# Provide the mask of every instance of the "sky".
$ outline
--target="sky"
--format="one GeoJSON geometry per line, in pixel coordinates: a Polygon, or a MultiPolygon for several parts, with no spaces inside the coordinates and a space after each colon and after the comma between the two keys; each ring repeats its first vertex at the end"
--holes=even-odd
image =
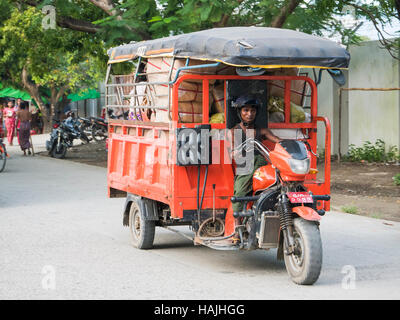
{"type": "MultiPolygon", "coordinates": [[[[374,27],[372,22],[368,21],[365,21],[362,26],[358,29],[358,34],[361,35],[366,36],[372,40],[378,40],[378,35],[374,27]]],[[[388,33],[393,35],[394,36],[396,31],[400,31],[400,21],[398,20],[394,22],[392,26],[386,26],[385,29],[388,33]]],[[[397,36],[399,36],[400,35],[398,32],[397,36]]]]}
{"type": "MultiPolygon", "coordinates": [[[[370,40],[379,40],[378,34],[372,22],[365,20],[355,20],[351,15],[347,15],[340,18],[338,16],[337,19],[342,21],[345,26],[352,29],[362,21],[362,24],[357,31],[357,35],[366,37],[370,40]]],[[[384,37],[389,39],[396,37],[400,37],[400,20],[396,20],[390,25],[386,25],[384,29],[386,32],[384,37]]],[[[340,39],[341,39],[339,34],[333,36],[326,34],[329,39],[340,43],[340,39]]]]}

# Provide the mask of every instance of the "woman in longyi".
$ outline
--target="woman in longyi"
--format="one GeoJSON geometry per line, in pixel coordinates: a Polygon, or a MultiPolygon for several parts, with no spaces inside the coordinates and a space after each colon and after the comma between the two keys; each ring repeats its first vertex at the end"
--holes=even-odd
{"type": "Polygon", "coordinates": [[[30,127],[31,129],[30,123],[32,116],[27,107],[27,104],[28,103],[24,102],[20,105],[20,109],[17,113],[17,118],[20,122],[19,133],[19,141],[22,152],[23,151],[25,157],[26,155],[26,151],[27,149],[30,156],[31,152],[30,150],[29,150],[31,146],[30,141],[30,127]]]}

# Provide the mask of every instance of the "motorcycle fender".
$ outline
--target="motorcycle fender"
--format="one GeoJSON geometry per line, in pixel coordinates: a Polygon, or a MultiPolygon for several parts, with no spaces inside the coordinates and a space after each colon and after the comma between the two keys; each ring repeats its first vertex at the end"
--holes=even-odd
{"type": "Polygon", "coordinates": [[[319,221],[321,218],[319,214],[313,209],[309,207],[303,206],[297,206],[292,209],[294,213],[295,213],[305,220],[314,221],[319,221]]]}

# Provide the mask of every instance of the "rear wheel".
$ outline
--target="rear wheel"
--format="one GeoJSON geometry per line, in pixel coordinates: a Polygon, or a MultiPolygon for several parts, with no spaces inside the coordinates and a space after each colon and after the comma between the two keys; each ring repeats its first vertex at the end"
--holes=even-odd
{"type": "Polygon", "coordinates": [[[140,208],[139,203],[134,200],[131,204],[129,216],[129,227],[132,239],[132,242],[134,246],[140,249],[149,249],[153,247],[154,238],[155,232],[155,221],[145,220],[144,215],[140,208]]]}
{"type": "Polygon", "coordinates": [[[319,228],[315,222],[305,220],[301,218],[296,218],[294,221],[294,229],[293,233],[295,244],[294,254],[284,255],[284,257],[286,268],[293,282],[304,285],[312,285],[319,277],[322,265],[322,245],[319,228]]]}

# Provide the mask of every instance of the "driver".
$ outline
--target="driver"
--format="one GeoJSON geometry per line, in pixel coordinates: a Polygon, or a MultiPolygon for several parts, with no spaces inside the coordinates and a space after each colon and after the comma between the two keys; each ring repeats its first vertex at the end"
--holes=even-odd
{"type": "MultiPolygon", "coordinates": [[[[236,126],[231,129],[231,137],[241,137],[241,141],[236,141],[233,146],[237,146],[245,141],[248,137],[253,137],[257,140],[261,141],[267,139],[275,143],[276,143],[282,140],[273,134],[268,128],[256,128],[255,121],[258,109],[262,106],[257,98],[253,96],[241,96],[231,105],[236,108],[240,122],[236,126]],[[240,133],[236,132],[235,136],[235,130],[240,130],[240,133]]],[[[260,154],[258,150],[254,150],[253,164],[251,172],[241,173],[237,170],[234,180],[234,197],[244,197],[252,194],[252,180],[254,172],[260,167],[268,164],[264,157],[260,154]]],[[[243,202],[236,202],[232,204],[233,213],[240,213],[243,209],[243,202]]],[[[233,158],[237,160],[238,152],[242,152],[242,156],[245,157],[246,150],[240,151],[233,151],[233,158]]],[[[238,233],[236,231],[233,241],[235,242],[239,241],[238,233]]],[[[241,218],[235,218],[235,225],[240,225],[241,218]]],[[[244,166],[236,163],[236,168],[244,166]]]]}

